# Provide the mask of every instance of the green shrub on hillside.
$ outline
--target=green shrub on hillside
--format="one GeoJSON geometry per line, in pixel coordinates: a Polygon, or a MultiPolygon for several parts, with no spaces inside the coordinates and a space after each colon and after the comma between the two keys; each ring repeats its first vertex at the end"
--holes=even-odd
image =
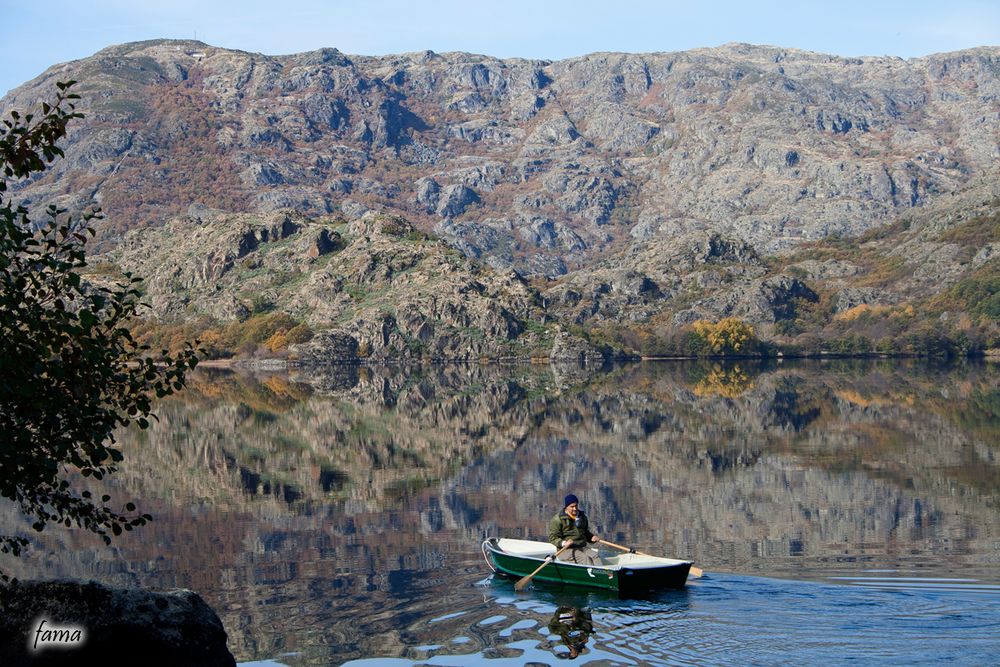
{"type": "Polygon", "coordinates": [[[932,301],[932,305],[944,310],[960,310],[968,312],[972,316],[986,319],[995,323],[1000,321],[1000,260],[993,260],[958,282],[932,301]]]}

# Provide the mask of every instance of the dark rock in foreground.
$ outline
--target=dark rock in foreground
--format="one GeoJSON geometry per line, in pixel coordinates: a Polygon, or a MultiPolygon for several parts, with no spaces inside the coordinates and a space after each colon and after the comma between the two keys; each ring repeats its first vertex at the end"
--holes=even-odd
{"type": "Polygon", "coordinates": [[[235,666],[235,660],[227,647],[227,635],[219,617],[197,594],[189,590],[158,592],[136,589],[112,588],[93,582],[48,581],[44,582],[21,582],[0,588],[0,665],[140,665],[144,667],[171,666],[235,666]]]}

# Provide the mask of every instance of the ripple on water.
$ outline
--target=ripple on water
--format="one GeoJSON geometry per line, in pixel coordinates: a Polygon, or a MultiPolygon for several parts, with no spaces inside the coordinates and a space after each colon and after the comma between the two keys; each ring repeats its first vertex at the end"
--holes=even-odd
{"type": "Polygon", "coordinates": [[[983,657],[1000,654],[1000,590],[972,579],[872,576],[832,577],[826,582],[785,580],[718,574],[677,591],[627,601],[599,592],[536,588],[515,596],[508,581],[476,586],[467,607],[447,614],[436,613],[408,628],[421,644],[407,649],[404,657],[359,659],[344,664],[354,667],[480,666],[493,667],[569,664],[570,642],[553,627],[554,620],[576,608],[588,611],[593,624],[573,665],[669,665],[922,665],[977,666],[991,663],[983,657]]]}

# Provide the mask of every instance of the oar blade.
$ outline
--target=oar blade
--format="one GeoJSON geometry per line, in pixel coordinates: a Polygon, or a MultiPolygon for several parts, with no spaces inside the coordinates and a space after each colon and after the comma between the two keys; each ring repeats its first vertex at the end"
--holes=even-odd
{"type": "Polygon", "coordinates": [[[542,565],[538,567],[535,571],[528,575],[520,579],[515,585],[515,591],[522,591],[528,585],[535,575],[539,573],[549,561],[547,559],[542,565]]]}
{"type": "Polygon", "coordinates": [[[552,562],[564,551],[569,548],[569,545],[558,550],[554,555],[547,557],[544,561],[535,571],[519,580],[515,585],[515,590],[520,591],[524,589],[532,579],[536,575],[547,565],[552,562]]]}

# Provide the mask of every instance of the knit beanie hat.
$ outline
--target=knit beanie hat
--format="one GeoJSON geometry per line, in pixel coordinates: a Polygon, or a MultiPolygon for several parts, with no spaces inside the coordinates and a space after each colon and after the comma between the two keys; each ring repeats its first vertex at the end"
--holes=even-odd
{"type": "Polygon", "coordinates": [[[577,496],[573,494],[570,494],[564,497],[564,508],[571,504],[579,502],[577,496]]]}

